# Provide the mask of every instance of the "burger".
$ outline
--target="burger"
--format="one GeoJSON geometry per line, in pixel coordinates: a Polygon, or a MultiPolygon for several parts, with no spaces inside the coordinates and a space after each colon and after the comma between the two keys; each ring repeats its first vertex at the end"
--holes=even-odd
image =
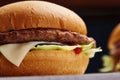
{"type": "Polygon", "coordinates": [[[103,61],[104,63],[103,64],[104,68],[99,71],[104,72],[113,72],[120,71],[120,24],[118,24],[112,32],[109,39],[108,44],[108,48],[110,52],[110,53],[109,57],[108,55],[103,56],[103,61]]]}
{"type": "Polygon", "coordinates": [[[18,2],[9,4],[1,7],[0,10],[0,76],[23,76],[44,75],[58,75],[79,74],[83,74],[85,71],[89,62],[89,58],[93,57],[95,53],[96,52],[100,52],[101,50],[100,48],[96,48],[96,44],[94,39],[90,37],[87,37],[87,31],[86,26],[83,20],[76,14],[72,11],[56,4],[43,1],[21,1],[23,2],[18,2]]]}

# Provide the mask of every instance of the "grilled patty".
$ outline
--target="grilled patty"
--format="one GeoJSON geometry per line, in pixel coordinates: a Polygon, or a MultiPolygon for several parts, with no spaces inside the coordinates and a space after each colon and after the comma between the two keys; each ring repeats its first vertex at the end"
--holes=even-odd
{"type": "Polygon", "coordinates": [[[75,42],[79,44],[88,44],[93,41],[95,42],[96,41],[92,38],[90,38],[85,35],[83,35],[79,33],[69,31],[54,29],[28,29],[24,30],[12,31],[0,33],[0,46],[1,44],[14,43],[26,42],[31,41],[43,41],[54,42],[58,42],[66,44],[73,42],[75,42]]]}

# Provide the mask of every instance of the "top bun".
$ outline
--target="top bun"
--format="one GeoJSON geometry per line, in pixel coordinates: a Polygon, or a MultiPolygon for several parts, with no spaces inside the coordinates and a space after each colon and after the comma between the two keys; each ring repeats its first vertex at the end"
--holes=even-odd
{"type": "Polygon", "coordinates": [[[114,43],[118,41],[119,39],[120,41],[120,23],[119,23],[112,32],[110,37],[109,40],[108,44],[108,48],[111,49],[114,47],[114,43]]]}
{"type": "Polygon", "coordinates": [[[51,3],[43,1],[21,1],[23,2],[18,2],[10,4],[7,5],[0,8],[0,32],[6,32],[12,30],[31,29],[29,28],[52,28],[64,30],[67,30],[80,33],[86,35],[87,33],[86,26],[83,20],[76,14],[72,11],[64,7],[60,6],[56,4],[51,3]]]}

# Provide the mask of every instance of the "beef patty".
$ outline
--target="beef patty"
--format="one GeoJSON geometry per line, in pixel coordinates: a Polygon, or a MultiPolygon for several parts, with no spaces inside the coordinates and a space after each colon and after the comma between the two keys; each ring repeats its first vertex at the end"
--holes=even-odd
{"type": "Polygon", "coordinates": [[[85,35],[80,34],[80,33],[68,31],[55,29],[28,29],[24,30],[12,31],[0,33],[0,45],[8,43],[18,43],[22,42],[35,41],[43,41],[54,42],[58,42],[66,44],[68,43],[75,42],[79,44],[88,44],[93,41],[95,42],[96,41],[92,38],[90,38],[85,35]]]}

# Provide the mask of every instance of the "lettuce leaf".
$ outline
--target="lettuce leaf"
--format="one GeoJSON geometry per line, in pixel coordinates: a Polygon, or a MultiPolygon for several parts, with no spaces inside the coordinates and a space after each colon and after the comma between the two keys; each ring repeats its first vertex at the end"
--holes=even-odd
{"type": "Polygon", "coordinates": [[[94,42],[89,43],[91,44],[85,45],[81,45],[83,50],[83,53],[87,53],[85,54],[89,55],[90,58],[93,58],[96,52],[101,52],[103,50],[99,47],[100,48],[92,48],[92,47],[94,43],[94,42]]]}
{"type": "Polygon", "coordinates": [[[72,46],[66,45],[63,46],[59,45],[53,45],[55,44],[51,45],[38,45],[35,47],[31,49],[34,50],[73,50],[78,47],[82,48],[82,53],[83,53],[87,54],[90,58],[94,57],[94,56],[96,52],[100,52],[103,50],[100,48],[92,48],[92,47],[94,43],[94,42],[89,43],[91,44],[85,45],[76,45],[72,46]]]}
{"type": "Polygon", "coordinates": [[[96,52],[101,52],[102,50],[100,47],[99,48],[95,48],[89,49],[85,51],[82,51],[87,54],[88,54],[90,58],[93,58],[96,52]]]}
{"type": "Polygon", "coordinates": [[[100,72],[108,72],[113,71],[114,67],[114,60],[111,56],[105,55],[102,57],[103,62],[103,66],[104,66],[101,70],[100,68],[100,72]]]}
{"type": "Polygon", "coordinates": [[[31,49],[40,50],[72,50],[76,48],[77,47],[82,47],[80,45],[72,46],[68,46],[64,45],[66,46],[54,45],[38,45],[38,46],[31,49]]]}
{"type": "Polygon", "coordinates": [[[104,55],[102,58],[103,62],[103,66],[104,66],[101,70],[100,68],[100,72],[109,72],[114,71],[114,67],[115,66],[116,69],[119,70],[120,70],[120,61],[116,64],[118,65],[115,65],[114,64],[115,61],[113,57],[112,56],[104,55]]]}

